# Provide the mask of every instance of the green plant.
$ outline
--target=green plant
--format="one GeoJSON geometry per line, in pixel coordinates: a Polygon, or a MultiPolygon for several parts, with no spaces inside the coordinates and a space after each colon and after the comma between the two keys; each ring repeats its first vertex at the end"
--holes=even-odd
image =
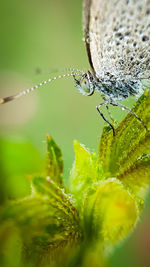
{"type": "MultiPolygon", "coordinates": [[[[64,187],[62,178],[63,168],[63,163],[61,151],[51,136],[47,136],[47,151],[46,170],[39,175],[32,175],[30,178],[31,192],[25,197],[14,200],[5,201],[1,207],[0,214],[1,227],[0,232],[1,245],[0,246],[1,266],[60,266],[100,266],[104,266],[107,255],[115,246],[126,238],[133,230],[138,220],[144,205],[144,200],[150,181],[150,133],[145,131],[145,128],[129,113],[126,118],[120,123],[116,130],[116,134],[114,138],[112,132],[108,127],[105,127],[100,142],[98,154],[89,152],[85,147],[76,141],[74,142],[75,156],[75,161],[69,179],[68,188],[64,187]]],[[[134,107],[134,111],[142,119],[150,130],[150,92],[146,91],[139,99],[134,107]]]]}

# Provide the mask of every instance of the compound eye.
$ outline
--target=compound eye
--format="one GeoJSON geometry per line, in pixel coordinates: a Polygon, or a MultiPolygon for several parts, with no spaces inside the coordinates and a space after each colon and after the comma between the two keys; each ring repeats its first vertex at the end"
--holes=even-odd
{"type": "Polygon", "coordinates": [[[89,96],[93,94],[94,92],[94,88],[95,90],[94,82],[93,84],[91,80],[90,82],[90,78],[88,73],[87,75],[86,72],[79,80],[75,78],[77,77],[73,76],[74,77],[75,85],[78,89],[80,92],[81,93],[86,96],[89,96]]]}
{"type": "Polygon", "coordinates": [[[87,78],[82,78],[80,82],[81,88],[83,89],[85,93],[89,94],[91,90],[90,91],[90,87],[89,82],[87,78]]]}

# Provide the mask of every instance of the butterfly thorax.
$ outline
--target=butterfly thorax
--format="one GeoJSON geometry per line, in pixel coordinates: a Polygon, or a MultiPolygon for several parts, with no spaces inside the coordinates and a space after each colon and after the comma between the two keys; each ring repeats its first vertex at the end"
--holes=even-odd
{"type": "Polygon", "coordinates": [[[122,100],[126,98],[131,95],[136,96],[142,91],[142,85],[140,80],[125,79],[121,79],[109,76],[108,74],[106,79],[96,79],[95,82],[95,89],[99,92],[100,92],[109,97],[115,99],[122,100]]]}

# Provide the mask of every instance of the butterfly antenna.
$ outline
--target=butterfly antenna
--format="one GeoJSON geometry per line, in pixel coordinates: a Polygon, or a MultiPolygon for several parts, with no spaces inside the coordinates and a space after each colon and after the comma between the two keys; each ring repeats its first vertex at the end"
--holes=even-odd
{"type": "Polygon", "coordinates": [[[79,69],[73,68],[69,68],[59,69],[61,68],[57,69],[58,68],[54,69],[47,70],[43,70],[40,68],[38,68],[34,71],[36,71],[36,74],[47,74],[59,72],[77,72],[83,74],[84,72],[84,71],[79,69]]]}
{"type": "Polygon", "coordinates": [[[49,79],[42,82],[30,88],[24,90],[18,93],[7,97],[1,98],[0,99],[0,104],[4,104],[10,101],[14,100],[23,96],[24,95],[26,95],[42,86],[47,84],[55,80],[67,77],[69,77],[77,75],[79,76],[79,73],[75,72],[72,72],[72,73],[61,75],[51,78],[49,78],[49,79]]]}

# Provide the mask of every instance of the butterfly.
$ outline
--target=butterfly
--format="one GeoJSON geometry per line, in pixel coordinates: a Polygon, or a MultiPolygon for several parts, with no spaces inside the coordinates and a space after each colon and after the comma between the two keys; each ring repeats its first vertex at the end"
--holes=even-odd
{"type": "Polygon", "coordinates": [[[96,107],[101,116],[109,125],[113,131],[113,135],[115,135],[115,131],[113,126],[105,117],[101,111],[101,107],[105,105],[108,110],[108,105],[118,106],[129,111],[134,116],[139,120],[147,130],[147,128],[143,121],[131,110],[127,107],[121,104],[120,101],[131,95],[138,97],[143,93],[142,84],[142,80],[150,78],[150,0],[83,0],[83,28],[85,44],[91,70],[86,72],[79,70],[72,69],[70,73],[51,78],[38,84],[15,95],[3,98],[0,98],[0,105],[20,97],[54,80],[64,77],[73,76],[75,84],[78,89],[83,95],[90,96],[97,90],[105,100],[96,107]]]}

